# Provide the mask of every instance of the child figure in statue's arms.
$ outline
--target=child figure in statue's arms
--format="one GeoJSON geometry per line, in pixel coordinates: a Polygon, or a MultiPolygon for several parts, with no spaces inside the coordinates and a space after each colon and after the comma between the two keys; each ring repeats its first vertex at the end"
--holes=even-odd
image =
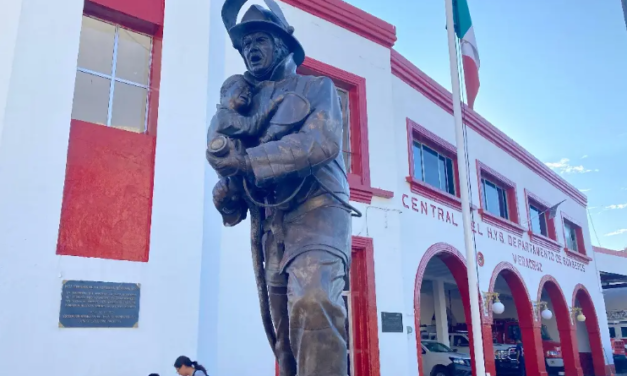
{"type": "MultiPolygon", "coordinates": [[[[242,75],[233,75],[224,82],[220,91],[221,102],[217,110],[218,124],[216,132],[231,138],[257,138],[262,143],[280,139],[284,136],[292,132],[296,123],[275,122],[271,119],[282,103],[294,107],[294,93],[289,93],[270,100],[266,103],[262,103],[261,107],[254,114],[246,115],[250,110],[252,102],[252,88],[242,75]]],[[[305,106],[299,103],[295,106],[300,108],[305,106]]],[[[309,108],[307,104],[307,113],[309,108]]]]}

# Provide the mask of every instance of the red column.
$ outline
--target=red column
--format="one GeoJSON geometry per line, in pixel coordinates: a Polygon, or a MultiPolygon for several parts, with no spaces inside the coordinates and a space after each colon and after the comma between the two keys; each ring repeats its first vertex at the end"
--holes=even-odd
{"type": "Polygon", "coordinates": [[[493,376],[496,376],[496,367],[494,353],[492,330],[492,324],[484,322],[482,325],[482,336],[483,340],[485,368],[486,372],[493,376]]]}
{"type": "Polygon", "coordinates": [[[542,343],[541,330],[540,326],[528,325],[523,325],[523,323],[519,323],[520,325],[524,351],[525,353],[525,357],[526,371],[527,375],[531,375],[548,376],[545,363],[542,343]]]}
{"type": "Polygon", "coordinates": [[[578,346],[576,339],[576,328],[574,328],[568,323],[568,329],[559,329],[560,340],[566,376],[583,376],[583,371],[581,367],[579,355],[578,346]]]}

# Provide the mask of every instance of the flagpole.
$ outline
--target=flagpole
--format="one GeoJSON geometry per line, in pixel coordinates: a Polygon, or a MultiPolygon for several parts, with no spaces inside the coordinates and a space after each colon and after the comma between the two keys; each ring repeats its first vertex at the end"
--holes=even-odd
{"type": "Polygon", "coordinates": [[[458,72],[458,63],[456,49],[456,37],[454,27],[453,0],[445,0],[446,18],[450,64],[450,70],[452,86],[454,118],[455,123],[458,165],[460,182],[460,190],[465,249],[466,247],[466,266],[469,290],[474,356],[476,371],[476,376],[486,376],[481,321],[482,313],[479,304],[479,299],[478,279],[476,267],[476,259],[473,236],[471,225],[471,216],[469,194],[467,163],[461,108],[460,83],[458,72]]]}

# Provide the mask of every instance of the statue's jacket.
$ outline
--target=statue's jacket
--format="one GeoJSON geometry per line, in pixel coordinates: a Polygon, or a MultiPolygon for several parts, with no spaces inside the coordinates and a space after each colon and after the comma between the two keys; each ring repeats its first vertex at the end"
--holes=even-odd
{"type": "MultiPolygon", "coordinates": [[[[274,69],[270,79],[259,82],[247,72],[244,77],[257,88],[253,104],[257,106],[287,92],[298,92],[310,102],[311,113],[294,132],[278,140],[247,148],[246,151],[250,159],[256,186],[263,191],[267,203],[280,203],[293,194],[305,179],[301,188],[293,199],[280,207],[266,210],[266,223],[282,221],[280,239],[284,244],[284,253],[280,265],[281,270],[298,255],[311,250],[324,250],[336,255],[344,261],[346,266],[350,265],[351,217],[347,207],[327,192],[331,191],[347,203],[349,199],[349,186],[342,153],[342,139],[343,125],[340,103],[336,88],[331,79],[325,77],[303,76],[296,73],[296,66],[290,55],[274,69]]],[[[222,213],[225,222],[233,225],[245,218],[245,212],[235,216],[222,213]]]]}

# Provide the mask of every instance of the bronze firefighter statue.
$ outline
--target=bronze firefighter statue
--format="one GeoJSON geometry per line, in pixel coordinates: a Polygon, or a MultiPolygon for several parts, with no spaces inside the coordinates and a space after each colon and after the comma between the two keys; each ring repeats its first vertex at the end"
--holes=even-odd
{"type": "Polygon", "coordinates": [[[261,307],[262,321],[279,366],[281,376],[347,376],[347,334],[345,324],[347,314],[342,295],[350,265],[351,235],[351,216],[361,216],[349,203],[349,189],[342,151],[342,116],[339,98],[334,84],[329,78],[298,75],[295,70],[305,59],[304,51],[278,5],[272,0],[265,0],[269,10],[257,5],[250,6],[238,25],[235,20],[246,0],[226,0],[222,9],[222,18],[234,46],[240,53],[246,64],[247,72],[227,78],[221,89],[221,100],[208,132],[207,160],[220,177],[213,191],[213,201],[226,226],[234,226],[244,220],[249,212],[251,221],[251,248],[261,307]]]}

